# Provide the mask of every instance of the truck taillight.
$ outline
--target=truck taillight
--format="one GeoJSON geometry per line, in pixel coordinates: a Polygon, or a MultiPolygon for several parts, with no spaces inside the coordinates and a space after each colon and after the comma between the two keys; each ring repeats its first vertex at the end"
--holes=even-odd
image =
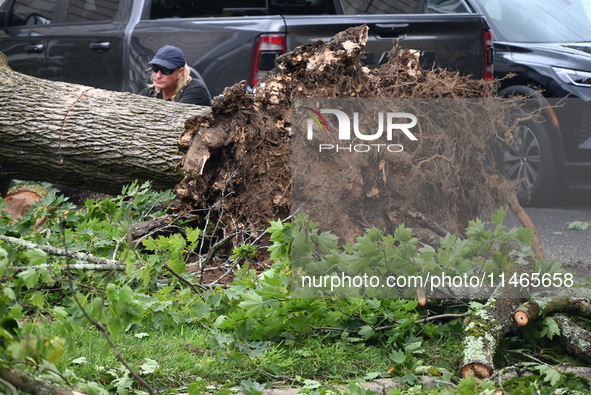
{"type": "Polygon", "coordinates": [[[484,39],[484,80],[492,80],[494,76],[494,66],[493,62],[494,48],[493,43],[492,34],[489,30],[488,32],[484,32],[483,41],[484,39]]]}
{"type": "Polygon", "coordinates": [[[286,52],[286,42],[285,35],[269,34],[265,34],[258,37],[255,47],[250,85],[253,86],[271,70],[275,67],[275,59],[280,55],[286,52]]]}

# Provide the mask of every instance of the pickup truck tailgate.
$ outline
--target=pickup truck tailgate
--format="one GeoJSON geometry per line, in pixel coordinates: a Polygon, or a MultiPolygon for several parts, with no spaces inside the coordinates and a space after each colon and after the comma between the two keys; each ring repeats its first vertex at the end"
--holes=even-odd
{"type": "Polygon", "coordinates": [[[484,32],[488,31],[488,26],[483,16],[476,14],[414,14],[410,15],[361,15],[350,16],[344,15],[326,16],[321,19],[302,16],[285,16],[287,35],[287,48],[292,49],[300,45],[317,39],[328,40],[338,32],[359,24],[361,17],[370,30],[364,61],[370,67],[375,67],[386,62],[388,53],[393,47],[395,39],[399,39],[402,47],[420,50],[422,67],[431,68],[435,63],[439,66],[471,75],[475,78],[483,78],[484,42],[484,32]]]}

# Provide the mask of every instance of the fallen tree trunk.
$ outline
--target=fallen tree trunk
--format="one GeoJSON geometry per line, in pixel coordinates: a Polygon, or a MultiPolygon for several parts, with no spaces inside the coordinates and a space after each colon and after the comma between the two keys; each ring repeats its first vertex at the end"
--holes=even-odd
{"type": "Polygon", "coordinates": [[[206,107],[167,102],[129,93],[114,92],[78,85],[40,79],[12,71],[8,66],[5,55],[0,54],[0,156],[0,179],[16,178],[34,181],[43,181],[106,193],[119,193],[122,185],[128,184],[137,179],[141,181],[151,180],[155,188],[173,188],[183,177],[183,172],[177,166],[183,156],[178,150],[177,141],[184,129],[185,120],[196,115],[204,115],[210,112],[210,108],[206,107]]]}

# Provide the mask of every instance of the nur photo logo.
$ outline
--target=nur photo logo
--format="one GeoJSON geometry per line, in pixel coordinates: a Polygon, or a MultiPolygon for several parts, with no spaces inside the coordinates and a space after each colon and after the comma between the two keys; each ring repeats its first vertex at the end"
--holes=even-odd
{"type": "Polygon", "coordinates": [[[399,134],[411,141],[419,140],[411,130],[417,125],[417,117],[408,112],[380,111],[373,115],[358,111],[346,111],[342,109],[328,108],[315,109],[308,107],[301,107],[303,113],[306,117],[306,140],[313,141],[318,140],[318,152],[355,152],[359,153],[372,152],[400,152],[404,150],[403,144],[392,142],[399,134]],[[326,135],[318,137],[317,132],[331,134],[338,142],[326,142],[326,135]]]}

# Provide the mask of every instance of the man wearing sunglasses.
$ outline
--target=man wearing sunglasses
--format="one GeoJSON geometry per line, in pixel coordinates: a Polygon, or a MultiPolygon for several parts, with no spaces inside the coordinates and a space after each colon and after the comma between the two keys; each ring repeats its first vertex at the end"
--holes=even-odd
{"type": "Polygon", "coordinates": [[[152,60],[149,62],[152,73],[152,80],[153,84],[140,92],[140,95],[148,96],[175,102],[211,106],[211,99],[209,93],[205,86],[199,81],[190,76],[190,69],[186,63],[185,56],[181,49],[173,46],[165,46],[160,48],[152,60]]]}

